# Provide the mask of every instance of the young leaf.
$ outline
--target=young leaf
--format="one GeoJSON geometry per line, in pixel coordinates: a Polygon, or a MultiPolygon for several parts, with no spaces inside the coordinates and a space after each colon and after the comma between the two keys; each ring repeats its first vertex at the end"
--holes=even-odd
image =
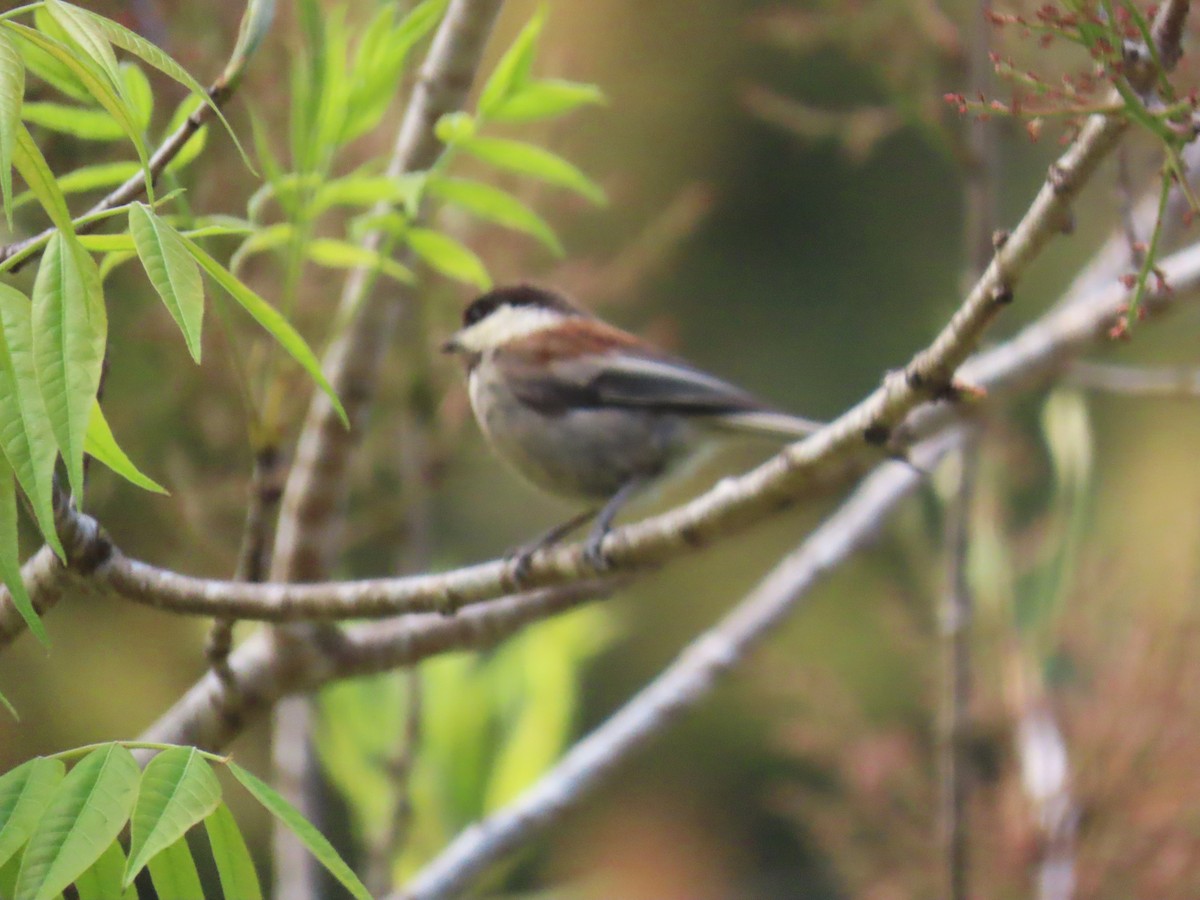
{"type": "Polygon", "coordinates": [[[537,39],[545,22],[545,7],[543,4],[535,13],[499,61],[481,92],[478,107],[483,117],[488,118],[494,110],[515,91],[523,86],[528,80],[534,57],[537,39]]]}
{"type": "Polygon", "coordinates": [[[119,841],[114,841],[104,851],[94,864],[75,880],[75,887],[79,895],[79,900],[138,900],[136,887],[122,888],[122,876],[126,862],[125,856],[119,841]]]}
{"type": "Polygon", "coordinates": [[[262,806],[289,828],[323,866],[358,900],[371,900],[371,894],[323,835],[274,789],[248,771],[234,763],[230,762],[227,767],[234,776],[262,806]]]}
{"type": "Polygon", "coordinates": [[[393,177],[361,175],[350,175],[327,182],[319,186],[311,200],[311,214],[316,215],[333,206],[344,205],[368,207],[382,200],[394,205],[407,205],[418,197],[426,180],[426,173],[411,173],[393,177]]]}
{"type": "Polygon", "coordinates": [[[14,900],[50,900],[91,866],[119,835],[133,807],[140,770],[131,753],[121,745],[113,743],[97,748],[78,763],[61,783],[31,835],[21,863],[14,900]]]}
{"type": "MultiPolygon", "coordinates": [[[[206,147],[209,130],[208,125],[203,125],[189,137],[180,151],[165,167],[164,172],[169,174],[181,171],[197,159],[206,147]]],[[[193,98],[189,98],[178,106],[164,133],[174,134],[201,104],[193,98]]]]}
{"type": "Polygon", "coordinates": [[[172,747],[157,754],[146,767],[143,773],[133,816],[129,859],[122,881],[123,886],[129,886],[143,867],[162,850],[182,839],[186,832],[216,809],[221,799],[221,788],[209,764],[194,747],[172,747]]]}
{"type": "Polygon", "coordinates": [[[203,898],[204,894],[195,863],[187,844],[186,838],[182,837],[150,860],[149,869],[156,893],[161,898],[203,898]]]}
{"type": "Polygon", "coordinates": [[[139,202],[130,206],[129,219],[130,230],[139,256],[153,285],[182,332],[189,351],[197,365],[201,363],[201,335],[204,306],[203,284],[197,264],[183,244],[183,238],[148,207],[139,202]]]}
{"type": "Polygon", "coordinates": [[[404,238],[413,251],[424,261],[440,273],[484,289],[491,287],[491,280],[480,258],[457,241],[437,231],[421,228],[410,228],[405,233],[404,238]]]}
{"type": "Polygon", "coordinates": [[[557,256],[563,256],[565,251],[551,228],[544,220],[511,194],[490,185],[472,180],[439,176],[429,180],[427,189],[430,196],[447,203],[459,206],[481,219],[534,236],[557,256]]]}
{"type": "Polygon", "coordinates": [[[293,357],[317,384],[328,397],[343,424],[349,428],[349,421],[341,402],[322,371],[318,360],[300,335],[282,315],[262,298],[241,282],[196,244],[185,237],[179,236],[204,271],[275,338],[287,353],[293,357]]]}
{"type": "Polygon", "coordinates": [[[85,440],[85,452],[108,468],[132,483],[148,491],[167,495],[166,489],[140,471],[133,463],[117,443],[105,418],[98,402],[94,404],[85,440]]]}
{"type": "Polygon", "coordinates": [[[29,629],[43,646],[49,647],[49,638],[27,591],[22,577],[19,553],[19,538],[15,488],[13,473],[6,460],[0,458],[0,579],[9,590],[14,605],[29,629]]]}
{"type": "Polygon", "coordinates": [[[117,60],[108,40],[93,27],[81,9],[59,0],[44,0],[44,7],[69,39],[73,43],[106,75],[112,88],[119,94],[123,89],[123,83],[119,73],[117,60]]]}
{"type": "Polygon", "coordinates": [[[309,242],[304,249],[307,257],[317,264],[330,268],[345,269],[361,267],[371,269],[376,269],[382,274],[404,284],[411,284],[416,280],[412,271],[402,264],[381,253],[350,242],[326,238],[318,238],[309,242]]]}
{"type": "MultiPolygon", "coordinates": [[[[64,96],[83,103],[93,103],[92,99],[86,89],[68,68],[44,51],[29,43],[22,41],[17,45],[26,68],[30,74],[40,81],[52,87],[64,96]]],[[[40,7],[34,15],[44,13],[40,7]]]]}
{"type": "Polygon", "coordinates": [[[54,176],[40,150],[24,125],[18,125],[13,161],[20,174],[55,226],[63,233],[74,234],[74,225],[64,197],[55,180],[54,176]]]}
{"type": "Polygon", "coordinates": [[[235,819],[225,803],[221,802],[216,809],[204,821],[214,861],[217,867],[223,893],[226,898],[242,900],[262,900],[262,893],[255,868],[245,841],[235,819]]]}
{"type": "Polygon", "coordinates": [[[25,82],[25,66],[15,43],[7,33],[0,31],[0,199],[4,205],[8,226],[12,230],[12,170],[17,131],[20,125],[25,82]]]}
{"type": "Polygon", "coordinates": [[[24,121],[51,131],[70,135],[80,139],[106,142],[119,140],[124,137],[124,131],[108,112],[99,109],[49,102],[29,102],[22,107],[22,117],[24,121]]]}
{"type": "Polygon", "coordinates": [[[274,18],[275,0],[249,0],[246,10],[240,23],[238,38],[228,64],[222,76],[222,82],[234,85],[240,78],[246,64],[270,29],[274,18]]]}
{"type": "MultiPolygon", "coordinates": [[[[65,195],[107,188],[120,184],[139,171],[139,166],[132,162],[115,162],[111,163],[101,163],[83,167],[60,176],[57,180],[59,190],[65,195]]],[[[24,191],[14,199],[13,206],[15,210],[36,198],[31,191],[24,191]]]]}
{"type": "Polygon", "coordinates": [[[8,861],[25,843],[37,824],[65,774],[65,765],[59,760],[36,757],[0,776],[0,866],[8,861]]]}
{"type": "Polygon", "coordinates": [[[555,154],[536,146],[515,140],[475,136],[459,141],[458,146],[478,159],[504,169],[535,178],[551,184],[569,189],[600,205],[605,204],[605,197],[602,189],[573,165],[555,154]]]}
{"type": "Polygon", "coordinates": [[[44,538],[61,558],[66,558],[55,528],[52,496],[53,474],[57,448],[38,385],[33,354],[31,303],[22,293],[7,285],[0,285],[0,447],[30,502],[44,538]]]}
{"type": "MultiPolygon", "coordinates": [[[[208,105],[226,130],[246,165],[253,171],[251,164],[238,138],[219,107],[209,95],[208,91],[174,60],[159,48],[135,32],[110,19],[86,10],[82,10],[92,21],[94,26],[113,44],[132,54],[146,64],[187,87],[198,100],[208,105]]],[[[251,15],[251,10],[265,4],[256,0],[247,11],[247,16],[251,15]]]]}
{"type": "Polygon", "coordinates": [[[144,131],[148,129],[152,120],[154,98],[153,91],[146,75],[136,63],[127,61],[120,64],[119,69],[124,92],[138,126],[144,131]]]}
{"type": "Polygon", "coordinates": [[[595,85],[548,79],[529,83],[516,90],[494,108],[488,116],[490,121],[510,123],[523,123],[562,115],[584,105],[601,104],[605,102],[604,94],[595,85]]]}
{"type": "Polygon", "coordinates": [[[107,319],[98,270],[90,255],[74,238],[55,234],[47,245],[35,280],[33,292],[33,348],[39,386],[53,433],[64,458],[72,491],[79,502],[83,496],[83,461],[85,436],[101,376],[107,336],[107,319]]]}
{"type": "Polygon", "coordinates": [[[137,126],[132,112],[115,86],[102,71],[94,67],[88,58],[81,58],[76,50],[57,40],[36,30],[10,20],[0,23],[23,39],[37,46],[65,65],[84,85],[90,94],[118,123],[133,145],[144,169],[148,169],[149,155],[141,132],[137,126]]]}

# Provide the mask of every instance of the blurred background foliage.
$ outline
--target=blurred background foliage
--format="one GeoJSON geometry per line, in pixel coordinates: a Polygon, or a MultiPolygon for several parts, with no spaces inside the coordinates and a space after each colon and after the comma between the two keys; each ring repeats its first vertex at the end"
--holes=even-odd
{"type": "MultiPolygon", "coordinates": [[[[965,262],[962,149],[967,127],[940,98],[966,87],[966,39],[980,11],[974,2],[723,0],[551,2],[536,71],[600,85],[609,101],[532,134],[605,185],[611,203],[602,210],[561,192],[503,179],[558,229],[568,254],[561,262],[532,241],[443,213],[439,224],[458,233],[487,263],[495,280],[540,279],[787,408],[812,417],[834,416],[922,345],[957,304],[965,262]]],[[[1060,397],[1030,397],[985,427],[973,515],[976,590],[972,857],[981,896],[1025,896],[1039,843],[1012,750],[1018,708],[1035,700],[1054,709],[1066,736],[1079,812],[1080,895],[1194,897],[1200,885],[1200,833],[1194,808],[1200,702],[1195,655],[1199,476],[1190,435],[1200,436],[1200,417],[1188,402],[1060,397]]],[[[940,502],[933,488],[905,507],[878,547],[837,573],[741,675],[505,875],[508,891],[573,878],[587,897],[929,897],[940,885],[935,833],[936,599],[944,588],[940,502]]],[[[607,603],[541,625],[490,654],[442,659],[408,674],[337,686],[322,696],[318,744],[331,783],[329,827],[363,864],[387,835],[406,837],[394,872],[406,874],[467,822],[514,795],[577,737],[601,721],[807,533],[826,506],[816,502],[643,579],[607,603]],[[392,789],[407,780],[412,810],[397,809],[392,789]]],[[[468,414],[460,373],[433,354],[471,290],[430,277],[415,327],[391,362],[357,467],[342,577],[405,571],[427,558],[440,568],[494,556],[562,517],[567,508],[533,493],[488,455],[468,414]],[[414,474],[395,450],[426,441],[425,465],[414,474]]],[[[133,272],[112,275],[108,417],[131,455],[173,495],[154,498],[97,472],[89,505],[128,554],[194,574],[228,576],[234,567],[252,458],[221,331],[209,328],[204,369],[191,366],[171,322],[133,272]]],[[[205,623],[78,596],[49,615],[50,654],[27,638],[0,658],[0,681],[23,721],[0,718],[0,767],[82,742],[134,737],[203,672],[205,623]]],[[[163,45],[202,81],[213,77],[235,36],[239,3],[90,3],[163,45]]],[[[1115,176],[1110,166],[1078,205],[1074,237],[1056,242],[1027,277],[996,333],[1009,333],[1052,303],[1113,222],[1115,176]]],[[[288,3],[260,53],[229,115],[244,136],[249,100],[275,135],[286,135],[287,62],[299,39],[288,3]]],[[[1051,129],[1035,144],[1020,125],[999,123],[999,224],[1012,224],[1040,182],[1060,136],[1051,129]]],[[[240,215],[256,185],[225,137],[211,133],[204,158],[182,175],[193,210],[240,215]]],[[[1147,328],[1113,352],[1125,360],[1192,361],[1197,314],[1185,310],[1169,329],[1147,328]]],[[[320,347],[341,277],[316,268],[304,279],[296,323],[320,347]]],[[[52,166],[62,172],[115,150],[37,131],[52,166]]],[[[534,10],[531,2],[506,3],[488,66],[534,10]]],[[[1009,51],[1052,72],[1078,63],[1009,35],[1009,51]]],[[[254,728],[232,747],[241,762],[264,772],[266,729],[254,728]]],[[[308,385],[280,397],[291,438],[305,406],[308,385]]],[[[278,271],[252,260],[241,274],[268,298],[278,271]]],[[[265,823],[248,807],[238,815],[257,837],[255,852],[269,865],[265,823]]],[[[364,159],[386,152],[387,126],[350,148],[364,159]]],[[[723,467],[748,466],[767,451],[750,446],[725,456],[723,467]]],[[[179,92],[152,75],[165,116],[179,92]]],[[[712,467],[662,503],[688,495],[720,470],[712,467]]],[[[366,20],[375,3],[352,4],[350,21],[366,20]]],[[[1150,146],[1132,137],[1134,164],[1150,146]]],[[[1139,188],[1155,176],[1134,166],[1139,188]]]]}

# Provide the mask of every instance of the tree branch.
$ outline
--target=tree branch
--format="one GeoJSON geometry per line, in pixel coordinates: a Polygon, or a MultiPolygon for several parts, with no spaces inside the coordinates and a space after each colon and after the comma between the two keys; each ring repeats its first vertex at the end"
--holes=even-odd
{"type": "Polygon", "coordinates": [[[701,703],[767,634],[773,631],[823,577],[875,537],[890,510],[921,483],[921,470],[931,466],[960,439],[952,433],[918,449],[914,456],[916,467],[887,462],[868,478],[841,507],[788,556],[725,618],[691,642],[672,664],[597,729],[574,745],[550,771],[509,805],[463,832],[392,900],[427,900],[461,894],[491,865],[540,834],[599,785],[640,748],[671,726],[681,715],[701,703]]]}

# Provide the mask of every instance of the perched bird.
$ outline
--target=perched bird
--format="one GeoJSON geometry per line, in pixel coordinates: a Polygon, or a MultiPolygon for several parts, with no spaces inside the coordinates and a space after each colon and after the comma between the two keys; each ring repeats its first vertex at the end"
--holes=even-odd
{"type": "Polygon", "coordinates": [[[464,311],[463,326],[441,348],[464,359],[468,375],[470,401],[476,418],[492,449],[534,484],[556,495],[587,501],[592,507],[518,552],[518,573],[527,565],[532,552],[596,516],[586,547],[587,557],[599,569],[606,567],[600,546],[619,509],[631,496],[705,444],[706,440],[725,433],[795,440],[814,432],[820,424],[777,411],[745,391],[701,371],[578,308],[558,293],[527,284],[494,289],[472,302],[464,311]]]}

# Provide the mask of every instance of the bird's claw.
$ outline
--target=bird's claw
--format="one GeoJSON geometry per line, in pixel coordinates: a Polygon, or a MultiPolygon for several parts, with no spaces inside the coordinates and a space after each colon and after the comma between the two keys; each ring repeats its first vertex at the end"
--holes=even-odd
{"type": "Polygon", "coordinates": [[[608,532],[601,532],[590,536],[585,543],[582,551],[585,562],[599,575],[609,571],[613,566],[613,561],[603,549],[603,542],[608,532]]]}

